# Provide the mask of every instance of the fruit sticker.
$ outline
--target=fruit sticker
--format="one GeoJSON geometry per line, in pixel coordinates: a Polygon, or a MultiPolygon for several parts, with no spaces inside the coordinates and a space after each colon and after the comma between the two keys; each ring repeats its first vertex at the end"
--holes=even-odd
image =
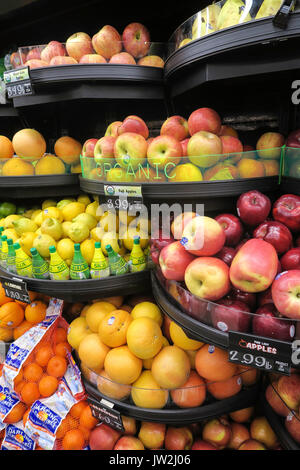
{"type": "Polygon", "coordinates": [[[22,422],[12,425],[11,424],[6,427],[5,434],[4,438],[2,443],[1,450],[35,450],[36,445],[34,440],[27,435],[24,429],[22,422]]]}

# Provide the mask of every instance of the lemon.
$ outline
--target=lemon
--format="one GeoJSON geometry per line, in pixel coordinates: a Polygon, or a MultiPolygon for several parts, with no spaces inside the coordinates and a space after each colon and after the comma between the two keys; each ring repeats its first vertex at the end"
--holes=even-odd
{"type": "Polygon", "coordinates": [[[72,222],[68,221],[70,222],[64,222],[62,223],[62,227],[63,235],[61,235],[65,238],[68,238],[69,237],[68,232],[70,227],[72,223],[72,222]]]}
{"type": "Polygon", "coordinates": [[[134,229],[130,228],[127,230],[120,230],[120,240],[121,238],[123,244],[130,253],[133,247],[133,240],[134,236],[139,235],[140,237],[140,245],[142,249],[146,248],[148,246],[149,242],[149,236],[147,233],[139,231],[138,229],[134,229]]]}
{"type": "Polygon", "coordinates": [[[161,312],[157,305],[151,302],[145,301],[146,302],[141,302],[134,307],[131,313],[132,319],[136,319],[140,317],[146,317],[150,318],[156,322],[160,326],[162,325],[163,319],[161,312]]]}
{"type": "Polygon", "coordinates": [[[41,235],[42,234],[41,227],[39,227],[38,230],[37,229],[35,233],[38,235],[41,235]]]}
{"type": "Polygon", "coordinates": [[[43,210],[49,207],[55,207],[57,203],[56,202],[55,200],[48,199],[44,201],[43,200],[42,206],[42,210],[43,210]]]}
{"type": "Polygon", "coordinates": [[[69,221],[71,222],[75,217],[81,213],[85,212],[85,206],[83,203],[79,202],[71,202],[71,203],[62,208],[61,213],[62,211],[63,220],[65,221],[69,221]]]}
{"type": "Polygon", "coordinates": [[[118,233],[114,232],[105,232],[101,240],[101,247],[104,255],[108,257],[108,254],[105,247],[108,245],[112,245],[111,246],[116,253],[119,253],[121,246],[120,246],[118,233]]]}
{"type": "Polygon", "coordinates": [[[25,217],[21,217],[21,218],[13,222],[13,226],[17,234],[17,235],[21,236],[24,232],[35,232],[38,228],[37,224],[31,220],[25,217]]]}
{"type": "Polygon", "coordinates": [[[4,218],[3,226],[5,229],[12,228],[13,228],[13,223],[21,218],[21,215],[11,214],[4,218]]]}
{"type": "Polygon", "coordinates": [[[69,238],[64,238],[60,240],[59,240],[57,244],[57,250],[58,254],[66,261],[71,259],[71,262],[74,255],[74,242],[69,238]]]}
{"type": "Polygon", "coordinates": [[[79,222],[73,222],[70,227],[68,231],[68,234],[71,239],[72,240],[76,243],[80,243],[82,242],[89,237],[89,230],[87,226],[79,222]]]}
{"type": "Polygon", "coordinates": [[[31,219],[33,212],[37,209],[31,209],[29,210],[28,210],[23,213],[23,217],[31,219]]]}
{"type": "Polygon", "coordinates": [[[91,202],[91,201],[88,195],[82,194],[83,195],[79,195],[77,199],[78,202],[84,204],[86,206],[88,206],[91,202]]]}
{"type": "Polygon", "coordinates": [[[82,213],[78,215],[71,221],[74,222],[78,222],[83,224],[87,226],[89,229],[90,230],[96,227],[97,225],[97,219],[93,216],[89,214],[85,213],[82,213]]]}
{"type": "Polygon", "coordinates": [[[54,238],[56,240],[62,239],[63,233],[62,225],[57,219],[53,218],[48,218],[43,221],[43,222],[41,226],[41,232],[45,234],[47,234],[54,238]]]}
{"type": "Polygon", "coordinates": [[[95,241],[92,239],[85,239],[81,244],[81,251],[82,255],[89,265],[91,265],[93,259],[95,248],[95,241]]]}
{"type": "Polygon", "coordinates": [[[74,198],[69,198],[71,199],[66,199],[60,200],[57,204],[57,208],[61,210],[64,207],[72,202],[76,201],[75,200],[74,198]]]}
{"type": "Polygon", "coordinates": [[[105,233],[103,228],[98,226],[94,228],[90,231],[90,236],[91,236],[93,240],[102,242],[101,241],[101,240],[104,234],[105,233]]]}
{"type": "Polygon", "coordinates": [[[12,239],[14,243],[18,240],[19,236],[13,228],[7,228],[9,229],[5,229],[2,233],[2,235],[6,235],[8,240],[10,238],[12,239]]]}
{"type": "Polygon", "coordinates": [[[174,322],[172,321],[170,324],[170,336],[174,344],[175,345],[184,350],[197,350],[202,347],[204,343],[192,339],[188,337],[182,328],[174,322]]]}
{"type": "Polygon", "coordinates": [[[43,219],[43,212],[41,209],[40,213],[35,216],[33,220],[39,227],[42,225],[43,219]]]}
{"type": "MultiPolygon", "coordinates": [[[[93,201],[95,202],[90,203],[86,208],[85,212],[88,214],[92,215],[92,216],[96,217],[97,221],[98,219],[99,221],[102,214],[103,213],[99,214],[97,213],[98,211],[99,204],[97,201],[93,201]]],[[[101,213],[101,210],[100,211],[101,213]]]]}
{"type": "Polygon", "coordinates": [[[56,248],[56,242],[52,236],[45,234],[41,234],[43,235],[38,235],[34,240],[33,245],[34,249],[35,247],[39,253],[43,258],[47,258],[50,257],[49,248],[53,244],[56,248]]]}
{"type": "Polygon", "coordinates": [[[25,252],[28,256],[31,256],[30,250],[33,246],[34,239],[38,236],[36,233],[37,232],[25,232],[27,233],[23,233],[19,241],[20,245],[25,252]]]}
{"type": "Polygon", "coordinates": [[[63,222],[63,215],[61,211],[56,207],[51,206],[43,210],[43,220],[47,219],[48,218],[54,218],[58,220],[59,222],[63,222]]]}
{"type": "Polygon", "coordinates": [[[36,209],[38,210],[34,210],[33,214],[32,212],[31,220],[35,221],[35,219],[41,212],[42,214],[42,210],[40,209],[36,209]]]}
{"type": "Polygon", "coordinates": [[[119,218],[117,214],[115,213],[106,211],[101,217],[100,220],[100,224],[106,232],[107,231],[117,231],[118,233],[119,227],[119,218]]]}

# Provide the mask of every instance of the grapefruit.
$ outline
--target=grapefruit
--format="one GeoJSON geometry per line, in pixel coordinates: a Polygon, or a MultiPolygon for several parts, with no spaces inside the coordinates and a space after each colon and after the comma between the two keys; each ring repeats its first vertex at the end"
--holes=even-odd
{"type": "Polygon", "coordinates": [[[184,385],[189,377],[191,366],[189,358],[185,351],[174,345],[164,347],[154,358],[151,370],[154,378],[161,387],[167,389],[173,389],[178,388],[184,385]]]}
{"type": "Polygon", "coordinates": [[[132,321],[131,315],[127,311],[123,310],[115,310],[107,314],[106,314],[100,322],[98,331],[100,339],[109,347],[118,347],[126,344],[126,337],[127,331],[129,326],[132,321]]]}
{"type": "Polygon", "coordinates": [[[156,381],[152,375],[151,371],[147,370],[142,372],[139,378],[133,383],[131,391],[131,397],[136,406],[146,408],[150,408],[159,409],[163,408],[166,404],[168,400],[169,395],[168,390],[163,390],[156,381]]]}
{"type": "Polygon", "coordinates": [[[67,136],[60,137],[55,143],[54,149],[56,156],[60,157],[65,163],[74,165],[79,162],[82,149],[82,145],[78,141],[71,137],[67,136]]]}
{"type": "Polygon", "coordinates": [[[128,346],[119,346],[121,347],[114,348],[109,351],[105,359],[104,366],[106,373],[110,376],[112,380],[118,383],[128,385],[136,381],[140,375],[142,370],[142,360],[137,357],[129,350],[128,346]]]}
{"type": "Polygon", "coordinates": [[[127,330],[127,335],[126,335],[128,347],[133,354],[141,359],[148,359],[152,358],[159,352],[162,347],[163,341],[163,337],[162,332],[157,322],[152,319],[148,317],[139,317],[131,322],[127,330]]]}
{"type": "Polygon", "coordinates": [[[43,156],[46,151],[46,143],[44,137],[37,131],[34,129],[26,128],[17,132],[13,137],[12,142],[14,149],[15,153],[20,157],[25,158],[29,158],[33,160],[39,159],[43,156]]]}
{"type": "Polygon", "coordinates": [[[112,304],[108,302],[104,302],[100,301],[93,304],[86,310],[86,316],[85,314],[86,321],[90,330],[96,333],[100,332],[99,331],[99,326],[101,321],[107,313],[110,313],[115,310],[115,306],[112,304]]]}
{"type": "Polygon", "coordinates": [[[14,157],[5,162],[2,168],[2,176],[30,176],[34,175],[34,168],[32,164],[18,157],[14,157]]]}
{"type": "Polygon", "coordinates": [[[95,371],[99,371],[103,368],[104,362],[106,356],[110,350],[101,340],[98,334],[93,333],[85,336],[81,341],[79,345],[78,352],[79,357],[82,362],[90,369],[95,371]]]}
{"type": "Polygon", "coordinates": [[[5,136],[0,135],[0,159],[7,159],[11,158],[14,154],[14,149],[11,141],[5,136]]]}

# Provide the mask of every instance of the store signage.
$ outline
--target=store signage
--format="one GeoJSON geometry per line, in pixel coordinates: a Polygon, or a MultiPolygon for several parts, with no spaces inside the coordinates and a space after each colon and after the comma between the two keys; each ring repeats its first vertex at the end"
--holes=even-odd
{"type": "Polygon", "coordinates": [[[106,197],[106,202],[108,206],[108,209],[126,210],[130,211],[131,210],[140,211],[142,208],[143,199],[141,186],[137,185],[113,185],[104,185],[104,193],[106,197]]]}
{"type": "Polygon", "coordinates": [[[229,361],[234,363],[256,368],[270,372],[272,371],[287,375],[290,375],[292,351],[292,343],[263,337],[258,337],[254,335],[239,332],[229,331],[229,361]]]}
{"type": "Polygon", "coordinates": [[[16,300],[30,304],[31,302],[30,297],[28,293],[27,287],[27,283],[21,279],[15,278],[10,279],[0,276],[0,281],[5,291],[5,295],[10,298],[16,300]]]}
{"type": "Polygon", "coordinates": [[[117,431],[124,432],[125,430],[120,412],[114,409],[114,404],[103,398],[99,401],[96,400],[89,396],[88,395],[87,399],[90,405],[93,416],[102,422],[106,424],[117,431]]]}
{"type": "Polygon", "coordinates": [[[34,93],[33,87],[31,81],[30,75],[30,71],[28,66],[4,72],[3,79],[4,77],[4,82],[6,86],[7,94],[8,98],[13,98],[19,96],[29,95],[33,95],[34,93]]]}

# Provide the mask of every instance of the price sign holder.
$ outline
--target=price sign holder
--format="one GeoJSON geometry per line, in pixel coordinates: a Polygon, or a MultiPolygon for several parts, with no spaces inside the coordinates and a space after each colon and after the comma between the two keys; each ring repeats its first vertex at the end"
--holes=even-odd
{"type": "Polygon", "coordinates": [[[272,371],[280,373],[284,375],[290,375],[292,355],[292,343],[268,338],[240,332],[229,331],[228,337],[229,339],[229,360],[230,362],[247,366],[270,372],[272,371]]]}
{"type": "Polygon", "coordinates": [[[131,210],[140,211],[142,208],[143,198],[142,193],[142,189],[140,185],[104,185],[104,193],[106,198],[106,202],[109,209],[122,210],[130,211],[131,210]]]}
{"type": "Polygon", "coordinates": [[[117,431],[124,432],[125,430],[120,412],[114,409],[114,404],[103,398],[99,401],[96,400],[89,396],[88,395],[87,399],[90,405],[93,416],[102,422],[106,424],[117,431]]]}
{"type": "Polygon", "coordinates": [[[29,304],[31,303],[30,297],[28,293],[27,287],[27,283],[23,280],[22,279],[14,278],[11,279],[1,276],[0,281],[5,291],[5,295],[10,298],[14,300],[18,300],[29,304]]]}
{"type": "Polygon", "coordinates": [[[3,78],[6,86],[7,96],[11,99],[15,97],[27,95],[33,95],[34,91],[33,86],[31,80],[29,67],[28,66],[22,67],[4,72],[3,78]]]}

